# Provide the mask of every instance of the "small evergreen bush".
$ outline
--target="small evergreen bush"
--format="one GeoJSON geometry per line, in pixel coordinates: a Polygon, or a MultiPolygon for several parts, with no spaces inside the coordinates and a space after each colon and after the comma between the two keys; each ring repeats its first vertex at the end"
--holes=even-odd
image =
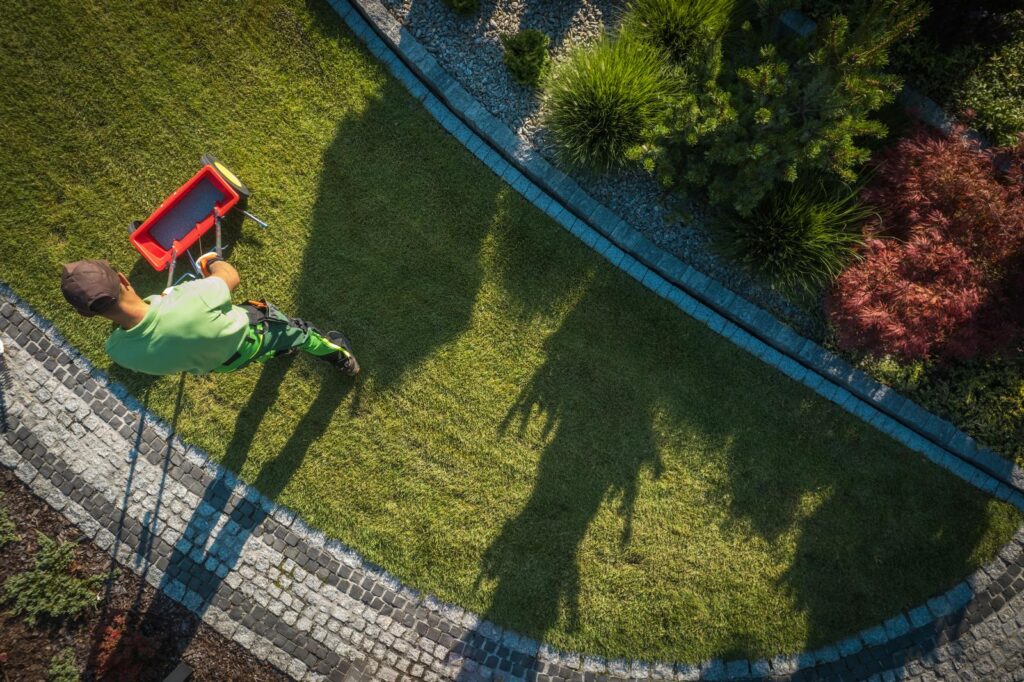
{"type": "Polygon", "coordinates": [[[41,533],[37,533],[39,548],[33,569],[7,577],[3,585],[4,601],[13,601],[12,616],[25,615],[29,625],[35,625],[39,617],[64,618],[75,618],[84,610],[95,606],[99,587],[105,579],[104,575],[80,577],[74,567],[75,547],[71,542],[58,542],[41,533]]]}
{"type": "Polygon", "coordinates": [[[747,217],[778,184],[823,176],[849,183],[856,182],[857,168],[870,157],[869,149],[859,146],[863,138],[883,138],[887,128],[869,115],[893,99],[902,84],[898,77],[885,73],[890,45],[910,33],[927,10],[916,0],[873,0],[865,12],[851,20],[839,13],[822,21],[808,38],[778,37],[777,16],[787,4],[784,0],[760,0],[758,22],[745,21],[739,34],[729,38],[720,77],[686,94],[673,107],[665,131],[651,147],[647,162],[659,169],[662,181],[669,186],[682,186],[703,193],[712,204],[724,206],[747,217]]]}
{"type": "MultiPolygon", "coordinates": [[[[954,110],[960,106],[952,95],[961,91],[966,80],[999,49],[1014,38],[1024,17],[1024,12],[1011,12],[1014,6],[1020,7],[1019,0],[931,0],[929,14],[921,24],[920,31],[909,40],[903,40],[893,46],[892,65],[911,85],[949,109],[954,110]]],[[[816,16],[838,9],[836,3],[831,0],[813,0],[816,16]]]]}
{"type": "Polygon", "coordinates": [[[1005,45],[967,78],[962,90],[955,95],[955,106],[962,110],[968,110],[974,113],[970,124],[997,144],[1006,145],[1015,145],[1019,135],[1024,133],[1024,29],[1015,40],[1005,45]]]}
{"type": "Polygon", "coordinates": [[[856,247],[864,241],[858,225],[872,214],[872,210],[858,201],[855,193],[849,190],[830,196],[823,190],[809,190],[797,184],[775,192],[747,219],[735,218],[728,227],[732,242],[730,247],[737,259],[750,270],[766,278],[776,287],[791,292],[802,290],[813,293],[832,282],[855,255],[856,247]]]}
{"type": "Polygon", "coordinates": [[[479,8],[479,0],[444,0],[445,4],[450,8],[459,14],[468,15],[473,13],[479,8]]]}
{"type": "Polygon", "coordinates": [[[502,36],[502,42],[504,49],[504,62],[515,80],[521,84],[533,86],[537,85],[548,62],[548,47],[550,43],[549,37],[541,31],[534,29],[527,29],[511,36],[502,36]]]}
{"type": "MultiPolygon", "coordinates": [[[[0,548],[10,542],[14,542],[21,539],[16,533],[16,528],[14,523],[10,518],[6,509],[0,506],[0,548]]],[[[0,495],[0,500],[2,500],[3,495],[0,495]]]]}
{"type": "Polygon", "coordinates": [[[81,675],[76,660],[74,648],[67,648],[52,657],[47,672],[47,682],[79,682],[81,675]]]}
{"type": "Polygon", "coordinates": [[[570,166],[600,170],[607,170],[625,163],[635,152],[666,110],[671,85],[663,56],[655,49],[638,41],[606,38],[593,46],[577,48],[564,61],[553,66],[544,77],[545,123],[553,134],[561,158],[570,166]]]}

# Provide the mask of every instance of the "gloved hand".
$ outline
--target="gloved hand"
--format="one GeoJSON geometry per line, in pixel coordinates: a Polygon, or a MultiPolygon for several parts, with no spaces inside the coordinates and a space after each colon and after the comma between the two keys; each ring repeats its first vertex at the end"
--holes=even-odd
{"type": "Polygon", "coordinates": [[[212,251],[204,254],[197,259],[197,263],[204,277],[209,277],[211,273],[210,268],[213,263],[220,261],[224,261],[224,258],[219,255],[214,251],[212,251]]]}

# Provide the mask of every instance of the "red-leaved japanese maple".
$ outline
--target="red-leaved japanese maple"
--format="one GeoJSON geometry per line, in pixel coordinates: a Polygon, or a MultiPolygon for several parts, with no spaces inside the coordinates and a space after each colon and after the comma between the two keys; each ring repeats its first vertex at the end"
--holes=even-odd
{"type": "Polygon", "coordinates": [[[878,207],[880,219],[865,227],[870,237],[859,260],[841,274],[825,304],[844,348],[913,359],[927,356],[968,358],[1018,342],[1024,333],[1020,268],[1024,259],[1024,143],[1014,149],[983,149],[959,129],[947,136],[921,128],[878,155],[878,169],[870,185],[863,190],[862,198],[878,207]]]}

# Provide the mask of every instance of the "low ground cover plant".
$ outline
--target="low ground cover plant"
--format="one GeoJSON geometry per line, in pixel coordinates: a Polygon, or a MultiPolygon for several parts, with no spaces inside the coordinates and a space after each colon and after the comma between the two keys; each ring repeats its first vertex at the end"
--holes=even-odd
{"type": "MultiPolygon", "coordinates": [[[[981,131],[997,144],[1010,145],[1024,128],[1021,116],[1023,81],[1021,67],[1024,56],[1024,9],[1017,0],[931,0],[929,16],[922,22],[920,33],[895,45],[890,70],[905,77],[909,84],[935,100],[951,114],[960,115],[969,112],[971,126],[981,131]]],[[[820,16],[836,10],[836,0],[809,0],[804,8],[814,16],[820,16]]]]}
{"type": "Polygon", "coordinates": [[[664,58],[656,49],[635,39],[606,37],[595,45],[576,49],[563,61],[553,66],[545,80],[544,93],[547,125],[555,137],[562,160],[572,167],[606,170],[622,165],[638,153],[639,147],[666,111],[672,86],[664,58]]]}
{"type": "Polygon", "coordinates": [[[909,83],[945,106],[952,108],[954,93],[961,89],[966,79],[1014,36],[1016,23],[1012,15],[1016,0],[982,0],[978,2],[963,0],[934,0],[930,3],[930,14],[922,24],[920,33],[899,45],[893,59],[893,70],[904,75],[909,83]]]}
{"type": "Polygon", "coordinates": [[[1015,145],[1020,135],[1024,134],[1024,9],[1016,13],[1015,37],[988,58],[969,75],[961,89],[954,94],[953,105],[957,111],[970,113],[969,123],[995,143],[1002,145],[1015,145]]]}
{"type": "Polygon", "coordinates": [[[876,354],[888,354],[910,360],[933,356],[963,359],[1014,347],[1024,338],[1024,304],[1018,290],[1022,283],[1021,266],[1024,262],[1024,149],[983,149],[960,128],[947,135],[922,128],[881,153],[875,178],[862,193],[863,199],[877,207],[880,217],[865,247],[864,259],[843,272],[826,304],[842,348],[876,354]]]}
{"type": "Polygon", "coordinates": [[[527,29],[510,36],[502,36],[502,42],[504,49],[504,62],[515,80],[524,85],[534,86],[538,84],[543,73],[549,62],[548,49],[550,38],[541,31],[534,29],[527,29]]]}
{"type": "MultiPolygon", "coordinates": [[[[47,672],[47,682],[77,682],[81,679],[81,674],[76,661],[75,650],[72,648],[67,648],[52,657],[47,672]]],[[[103,676],[99,679],[106,679],[103,676]]]]}
{"type": "Polygon", "coordinates": [[[958,364],[927,361],[897,362],[893,357],[865,358],[862,362],[863,368],[877,378],[939,416],[960,426],[983,444],[1024,464],[1024,365],[1019,356],[1002,355],[958,364]]]}
{"type": "Polygon", "coordinates": [[[38,549],[32,569],[8,577],[3,584],[3,600],[12,603],[11,613],[16,616],[24,616],[30,625],[35,625],[40,618],[73,619],[83,611],[97,605],[98,589],[105,579],[105,575],[81,576],[75,566],[75,547],[73,543],[54,540],[41,533],[37,533],[38,549]]]}

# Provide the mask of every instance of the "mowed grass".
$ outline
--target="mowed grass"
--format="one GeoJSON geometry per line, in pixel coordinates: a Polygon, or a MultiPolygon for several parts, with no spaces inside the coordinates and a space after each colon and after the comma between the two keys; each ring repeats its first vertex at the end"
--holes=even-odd
{"type": "Polygon", "coordinates": [[[0,9],[0,277],[57,325],[67,338],[196,444],[317,526],[414,586],[557,646],[605,655],[694,661],[714,656],[761,656],[813,647],[868,626],[951,585],[993,554],[1020,522],[1021,517],[757,361],[617,271],[521,199],[447,135],[359,44],[323,2],[17,2],[0,9]],[[350,334],[365,371],[354,383],[304,357],[238,373],[187,379],[176,416],[177,376],[154,381],[112,368],[101,350],[109,325],[79,318],[64,304],[57,286],[62,261],[106,256],[148,294],[163,285],[129,247],[126,230],[194,172],[202,152],[214,151],[255,190],[249,207],[272,224],[264,233],[251,223],[228,230],[229,257],[243,275],[240,297],[266,297],[291,313],[350,334]]]}

